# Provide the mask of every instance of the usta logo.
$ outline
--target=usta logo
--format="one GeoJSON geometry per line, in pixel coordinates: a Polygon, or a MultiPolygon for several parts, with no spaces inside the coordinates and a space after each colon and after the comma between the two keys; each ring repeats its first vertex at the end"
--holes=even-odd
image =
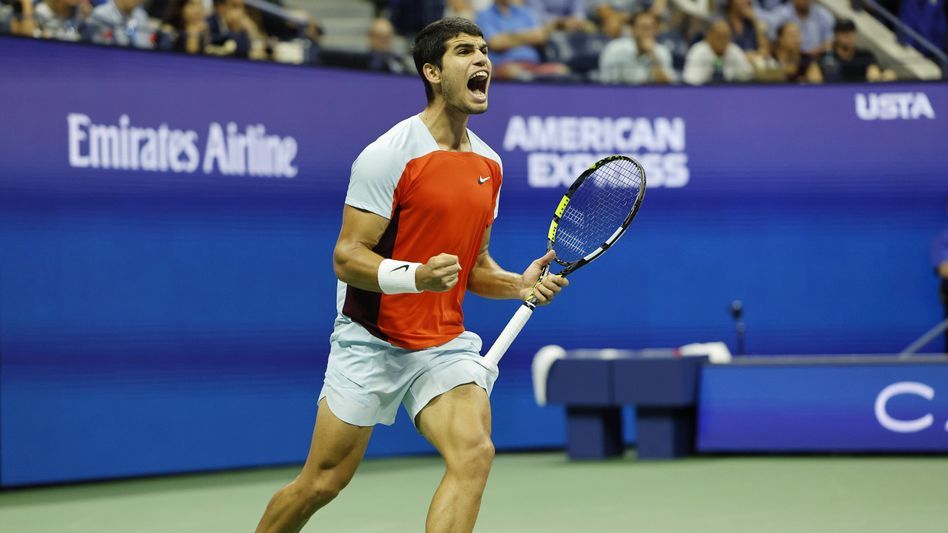
{"type": "Polygon", "coordinates": [[[909,120],[915,120],[923,118],[935,119],[935,112],[926,94],[922,92],[905,92],[901,93],[870,93],[866,94],[860,93],[855,95],[856,114],[862,120],[892,120],[896,119],[909,120]]]}

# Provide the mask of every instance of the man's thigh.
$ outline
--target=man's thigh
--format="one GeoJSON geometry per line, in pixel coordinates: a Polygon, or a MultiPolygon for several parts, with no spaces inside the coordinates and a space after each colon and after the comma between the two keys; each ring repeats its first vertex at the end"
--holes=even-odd
{"type": "Polygon", "coordinates": [[[373,426],[357,426],[344,422],[333,414],[324,398],[320,403],[310,449],[307,459],[300,476],[305,481],[314,481],[318,476],[329,474],[344,485],[351,479],[363,457],[372,433],[373,426]]]}
{"type": "Polygon", "coordinates": [[[466,331],[458,337],[444,345],[413,353],[412,357],[416,364],[416,374],[403,400],[404,405],[416,426],[420,430],[418,423],[420,413],[437,400],[441,403],[453,402],[453,398],[468,393],[453,390],[464,385],[474,385],[480,388],[483,395],[477,400],[481,400],[489,416],[489,403],[487,399],[498,376],[496,370],[487,368],[480,355],[481,341],[478,336],[466,331]]]}
{"type": "Polygon", "coordinates": [[[449,454],[462,452],[473,447],[489,445],[491,428],[491,412],[489,398],[485,389],[473,382],[456,387],[437,397],[427,404],[416,417],[417,428],[447,459],[449,454]]]}

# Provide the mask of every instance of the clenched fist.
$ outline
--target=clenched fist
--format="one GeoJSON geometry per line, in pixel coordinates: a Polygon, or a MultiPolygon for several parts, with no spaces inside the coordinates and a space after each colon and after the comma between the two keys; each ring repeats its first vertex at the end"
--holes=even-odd
{"type": "Polygon", "coordinates": [[[424,291],[439,292],[444,292],[449,290],[457,284],[461,268],[457,256],[443,253],[430,258],[427,263],[418,267],[415,274],[416,288],[424,291]]]}

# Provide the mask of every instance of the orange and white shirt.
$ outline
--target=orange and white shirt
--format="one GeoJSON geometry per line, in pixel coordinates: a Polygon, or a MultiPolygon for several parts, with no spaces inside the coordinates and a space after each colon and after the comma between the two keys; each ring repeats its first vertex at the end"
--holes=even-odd
{"type": "Polygon", "coordinates": [[[388,295],[359,289],[339,282],[337,305],[339,312],[362,326],[373,335],[398,347],[417,350],[444,344],[464,332],[462,304],[465,295],[468,276],[475,264],[485,231],[496,218],[502,178],[502,166],[499,156],[484,142],[468,129],[472,152],[452,152],[441,150],[420,117],[416,115],[399,123],[364,149],[353,165],[345,204],[389,218],[389,224],[373,251],[385,258],[422,263],[441,253],[456,255],[462,268],[458,282],[450,291],[439,293],[398,294],[388,295]]]}

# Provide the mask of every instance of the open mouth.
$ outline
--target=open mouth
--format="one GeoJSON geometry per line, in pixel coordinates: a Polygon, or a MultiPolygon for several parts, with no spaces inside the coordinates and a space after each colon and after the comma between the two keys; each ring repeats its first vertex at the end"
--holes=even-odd
{"type": "Polygon", "coordinates": [[[489,80],[489,76],[487,72],[482,70],[474,73],[469,79],[467,85],[468,88],[475,98],[480,101],[486,101],[486,93],[489,80]]]}

